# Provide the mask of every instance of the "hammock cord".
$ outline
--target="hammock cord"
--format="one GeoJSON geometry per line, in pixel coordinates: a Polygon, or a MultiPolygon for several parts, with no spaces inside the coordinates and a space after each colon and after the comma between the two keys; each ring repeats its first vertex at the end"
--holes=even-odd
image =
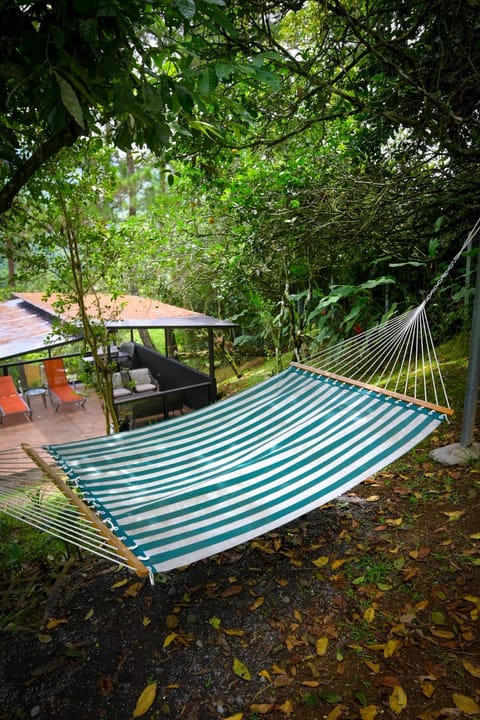
{"type": "MultiPolygon", "coordinates": [[[[0,511],[6,515],[21,521],[47,533],[66,543],[71,544],[111,562],[127,567],[131,567],[124,557],[89,521],[87,517],[82,516],[78,508],[71,505],[63,493],[53,485],[40,469],[34,465],[21,448],[0,452],[0,511]]],[[[51,462],[51,457],[38,448],[37,453],[51,462]]]]}
{"type": "Polygon", "coordinates": [[[338,343],[321,349],[316,353],[306,358],[302,362],[315,368],[398,393],[417,399],[421,399],[450,408],[447,393],[426,312],[426,306],[441,286],[455,265],[480,231],[480,217],[456,254],[418,307],[409,310],[398,316],[393,316],[385,322],[338,343]]]}
{"type": "Polygon", "coordinates": [[[382,325],[372,328],[341,343],[325,348],[304,362],[310,366],[354,380],[415,398],[450,407],[425,309],[423,305],[416,309],[408,311],[400,316],[392,318],[382,325]]]}

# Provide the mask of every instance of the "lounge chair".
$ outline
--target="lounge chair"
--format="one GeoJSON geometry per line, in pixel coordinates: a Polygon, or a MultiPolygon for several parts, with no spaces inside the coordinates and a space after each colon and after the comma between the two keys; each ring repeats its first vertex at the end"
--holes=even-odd
{"type": "Polygon", "coordinates": [[[129,370],[125,369],[112,373],[112,386],[114,399],[123,398],[133,394],[139,394],[149,392],[157,392],[159,389],[159,384],[152,376],[148,368],[140,368],[129,370]]]}
{"type": "Polygon", "coordinates": [[[62,405],[79,404],[84,408],[87,398],[74,390],[68,382],[62,358],[54,358],[44,361],[44,368],[47,385],[51,402],[57,412],[62,405]]]}
{"type": "Polygon", "coordinates": [[[119,372],[114,372],[112,375],[112,385],[113,395],[114,399],[128,396],[133,394],[133,390],[127,385],[130,384],[130,377],[128,371],[121,371],[119,372]]]}
{"type": "Polygon", "coordinates": [[[159,384],[152,376],[148,368],[138,368],[129,370],[129,373],[132,383],[134,383],[134,391],[137,393],[159,391],[159,384]]]}
{"type": "Polygon", "coordinates": [[[0,376],[0,424],[3,424],[3,418],[7,416],[23,414],[31,421],[32,412],[28,405],[23,398],[18,392],[15,386],[13,379],[9,374],[5,376],[0,376]]]}

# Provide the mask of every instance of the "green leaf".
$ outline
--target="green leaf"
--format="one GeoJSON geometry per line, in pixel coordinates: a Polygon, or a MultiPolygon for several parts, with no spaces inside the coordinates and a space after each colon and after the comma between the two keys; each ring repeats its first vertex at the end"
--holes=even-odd
{"type": "Polygon", "coordinates": [[[215,67],[215,72],[219,80],[228,80],[231,75],[233,71],[233,65],[225,63],[216,63],[214,67],[215,67]]]}
{"type": "Polygon", "coordinates": [[[213,91],[214,91],[218,84],[218,77],[216,72],[213,67],[209,66],[209,67],[204,68],[200,76],[199,83],[199,90],[202,95],[209,95],[213,91]]]}
{"type": "Polygon", "coordinates": [[[319,693],[319,697],[324,700],[328,703],[334,705],[342,701],[342,696],[335,691],[326,690],[326,691],[319,693]]]}
{"type": "Polygon", "coordinates": [[[408,262],[389,263],[389,267],[393,267],[392,268],[409,266],[414,267],[423,267],[425,263],[424,263],[417,261],[406,261],[408,262]]]}
{"type": "Polygon", "coordinates": [[[382,285],[393,284],[396,282],[393,278],[386,276],[380,276],[382,277],[375,278],[367,281],[359,286],[364,289],[372,289],[382,285]]]}
{"type": "Polygon", "coordinates": [[[85,126],[82,110],[76,94],[71,85],[63,78],[57,74],[55,74],[56,79],[59,86],[63,104],[65,107],[75,120],[78,125],[84,130],[85,126]]]}

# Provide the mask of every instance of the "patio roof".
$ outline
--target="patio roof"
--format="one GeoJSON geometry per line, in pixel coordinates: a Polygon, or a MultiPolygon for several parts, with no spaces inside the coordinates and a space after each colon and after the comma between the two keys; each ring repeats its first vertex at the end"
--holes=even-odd
{"type": "MultiPolygon", "coordinates": [[[[43,293],[14,293],[12,299],[0,304],[0,359],[6,359],[65,344],[82,338],[81,333],[69,339],[52,335],[52,322],[56,318],[70,322],[77,317],[78,308],[75,306],[60,315],[53,305],[58,296],[45,299],[43,293]]],[[[93,319],[99,315],[99,311],[108,328],[112,330],[144,328],[199,328],[222,329],[235,327],[234,323],[214,318],[207,315],[154,300],[126,294],[115,299],[108,295],[87,295],[85,301],[90,315],[93,319]]]]}

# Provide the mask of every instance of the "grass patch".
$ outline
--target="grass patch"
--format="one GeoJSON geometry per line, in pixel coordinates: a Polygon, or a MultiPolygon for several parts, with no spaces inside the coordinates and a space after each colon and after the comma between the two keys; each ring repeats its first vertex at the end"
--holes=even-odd
{"type": "Polygon", "coordinates": [[[46,561],[54,566],[59,565],[65,558],[68,553],[64,542],[48,534],[8,516],[0,514],[0,574],[18,570],[24,566],[46,561]]]}

